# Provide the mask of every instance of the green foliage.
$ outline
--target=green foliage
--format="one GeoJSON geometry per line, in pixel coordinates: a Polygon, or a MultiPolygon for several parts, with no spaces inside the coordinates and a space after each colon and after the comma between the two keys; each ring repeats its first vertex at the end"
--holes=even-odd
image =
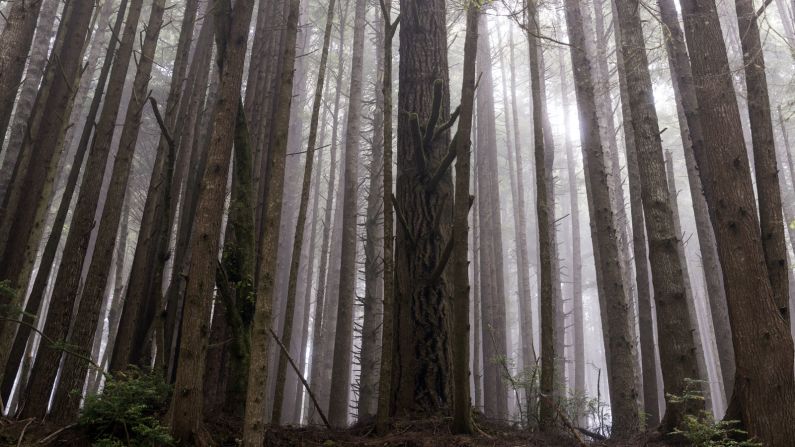
{"type": "Polygon", "coordinates": [[[103,392],[96,396],[88,396],[78,422],[91,438],[94,446],[105,447],[127,446],[134,447],[174,445],[167,427],[161,425],[158,417],[168,403],[170,388],[158,374],[147,373],[134,369],[112,377],[108,377],[103,392]]]}
{"type": "MultiPolygon", "coordinates": [[[[689,414],[685,416],[681,427],[674,430],[671,434],[681,436],[688,440],[693,447],[762,447],[760,443],[747,439],[747,433],[739,427],[740,422],[733,420],[715,420],[711,412],[703,410],[697,415],[689,414]]],[[[669,402],[680,404],[695,402],[703,403],[704,399],[701,389],[704,382],[699,380],[686,379],[685,389],[682,395],[667,395],[669,402]]]]}

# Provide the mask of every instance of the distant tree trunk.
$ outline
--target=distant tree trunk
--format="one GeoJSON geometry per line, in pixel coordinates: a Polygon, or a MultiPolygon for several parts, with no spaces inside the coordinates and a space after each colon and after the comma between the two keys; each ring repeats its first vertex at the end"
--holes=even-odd
{"type": "MultiPolygon", "coordinates": [[[[90,255],[89,245],[94,225],[94,219],[99,201],[107,159],[110,153],[127,72],[135,41],[137,27],[144,0],[132,0],[130,6],[116,57],[108,81],[108,89],[86,162],[85,172],[94,175],[84,175],[68,232],[62,260],[56,278],[50,305],[47,315],[44,332],[51,340],[66,341],[69,327],[73,317],[73,307],[79,296],[79,289],[84,264],[90,255]]],[[[38,351],[26,394],[27,398],[23,410],[24,417],[42,417],[46,414],[50,396],[50,390],[57,374],[62,352],[55,346],[42,346],[38,351]]],[[[60,413],[55,419],[63,422],[68,416],[60,413]]],[[[112,230],[114,240],[117,223],[112,230]]]]}
{"type": "MultiPolygon", "coordinates": [[[[304,231],[313,173],[314,159],[314,152],[316,148],[317,131],[324,86],[335,4],[335,0],[330,0],[328,7],[327,18],[316,87],[314,97],[310,125],[308,145],[301,191],[300,202],[293,247],[284,326],[281,339],[285,346],[290,346],[292,334],[292,324],[294,316],[295,299],[304,235],[304,231]]],[[[282,352],[279,359],[276,381],[276,389],[271,419],[272,423],[278,425],[281,421],[282,404],[284,395],[284,384],[286,376],[287,360],[286,355],[282,352]]]]}
{"type": "Polygon", "coordinates": [[[354,22],[354,30],[347,121],[346,125],[345,172],[342,231],[342,247],[340,259],[340,279],[332,370],[329,410],[329,421],[336,427],[347,427],[352,351],[353,329],[353,306],[357,274],[356,257],[357,234],[358,176],[358,162],[360,146],[364,37],[366,6],[365,0],[356,0],[354,22]]]}
{"type": "Polygon", "coordinates": [[[11,286],[22,290],[21,283],[27,283],[43,229],[43,217],[50,197],[56,169],[60,156],[60,143],[63,137],[73,102],[73,94],[71,87],[79,77],[85,40],[89,31],[94,2],[71,2],[66,5],[50,59],[28,122],[28,129],[20,149],[10,188],[5,195],[0,213],[0,258],[0,278],[11,280],[11,286]]]}
{"type": "Polygon", "coordinates": [[[509,41],[510,59],[511,112],[514,135],[513,148],[509,148],[508,160],[514,160],[516,175],[515,228],[517,240],[517,265],[519,285],[519,306],[521,327],[522,357],[522,370],[530,372],[536,365],[536,354],[534,344],[532,293],[530,285],[530,259],[528,251],[525,191],[524,168],[521,139],[518,115],[518,103],[516,95],[517,88],[513,36],[511,32],[509,41]]]}
{"type": "MultiPolygon", "coordinates": [[[[168,222],[169,204],[164,203],[165,189],[170,188],[171,179],[166,177],[167,172],[168,144],[165,135],[161,135],[141,219],[141,224],[130,273],[129,282],[120,320],[118,346],[114,347],[110,363],[110,370],[115,371],[125,368],[128,363],[136,363],[140,356],[134,353],[141,351],[143,343],[140,337],[133,336],[136,327],[147,326],[141,332],[146,331],[154,314],[154,294],[162,284],[154,285],[155,267],[159,262],[151,262],[162,255],[159,251],[162,240],[169,238],[165,235],[171,230],[168,222]]],[[[185,5],[169,92],[165,107],[164,120],[177,147],[184,132],[177,124],[180,105],[190,103],[190,92],[194,90],[186,76],[188,70],[190,49],[198,10],[198,0],[188,0],[185,5]]],[[[194,61],[205,61],[204,67],[210,67],[207,53],[211,51],[213,31],[211,27],[204,23],[208,30],[200,32],[193,54],[194,61]]],[[[197,71],[191,68],[191,72],[197,71]]]]}
{"type": "Polygon", "coordinates": [[[184,442],[192,442],[198,438],[203,415],[203,377],[196,371],[203,371],[206,356],[210,305],[214,287],[221,227],[223,216],[218,210],[224,203],[236,121],[249,26],[254,1],[242,0],[236,2],[233,10],[228,10],[218,1],[216,15],[220,79],[217,103],[213,114],[208,149],[207,168],[202,177],[202,185],[197,204],[194,232],[191,238],[191,258],[185,296],[185,302],[180,344],[180,359],[176,371],[175,391],[169,411],[172,436],[184,442]]]}
{"type": "Polygon", "coordinates": [[[6,18],[6,24],[0,35],[0,146],[5,139],[18,89],[21,83],[28,56],[37,26],[37,22],[44,0],[18,0],[13,2],[9,14],[6,18]]]}
{"type": "Polygon", "coordinates": [[[375,50],[376,62],[376,82],[374,87],[375,106],[373,120],[372,147],[368,172],[369,177],[368,186],[364,247],[365,261],[365,294],[363,304],[363,315],[360,363],[359,388],[359,398],[357,403],[358,417],[359,421],[369,421],[376,416],[380,360],[381,334],[383,319],[383,192],[383,155],[384,143],[383,139],[384,117],[383,79],[384,59],[383,49],[386,26],[382,16],[376,28],[376,40],[375,50]]]}
{"type": "Polygon", "coordinates": [[[765,259],[776,305],[785,320],[789,322],[789,293],[787,251],[783,223],[782,206],[774,139],[773,124],[766,74],[764,53],[753,0],[735,0],[736,11],[741,41],[747,91],[747,103],[751,129],[756,185],[758,195],[759,215],[765,259]]]}
{"type": "Polygon", "coordinates": [[[715,233],[696,159],[696,151],[703,151],[705,134],[700,117],[691,68],[684,37],[675,5],[672,0],[658,0],[661,19],[668,31],[670,38],[666,41],[675,96],[682,108],[680,126],[686,129],[688,137],[684,147],[691,193],[695,216],[709,301],[722,375],[724,392],[728,400],[733,391],[735,375],[735,359],[723,274],[719,260],[715,233]]]}
{"type": "MultiPolygon", "coordinates": [[[[115,155],[109,186],[106,196],[93,253],[80,299],[74,326],[67,342],[78,352],[89,353],[92,340],[97,327],[99,312],[109,273],[125,196],[143,112],[146,102],[153,61],[163,21],[165,0],[154,0],[142,45],[141,52],[123,127],[118,151],[115,155]]],[[[52,415],[54,419],[66,422],[75,418],[79,409],[81,395],[73,390],[81,390],[89,364],[73,355],[69,355],[64,358],[59,384],[55,397],[52,415]]]]}
{"type": "Polygon", "coordinates": [[[445,271],[445,246],[451,243],[452,198],[452,179],[449,171],[442,174],[434,185],[430,185],[431,176],[448,153],[449,132],[444,131],[434,138],[436,124],[445,122],[449,115],[449,80],[447,58],[446,2],[442,0],[419,1],[415,0],[401,0],[400,61],[400,85],[398,103],[398,163],[396,203],[395,210],[400,224],[396,233],[394,321],[396,349],[393,353],[392,390],[394,415],[435,413],[451,404],[449,329],[448,325],[449,309],[447,301],[452,293],[449,276],[445,271]],[[420,145],[416,133],[417,121],[429,127],[420,145]]]}
{"type": "MultiPolygon", "coordinates": [[[[32,41],[25,77],[20,88],[13,121],[11,121],[8,143],[0,170],[0,202],[1,204],[8,188],[24,135],[24,129],[30,116],[40,83],[44,74],[44,69],[47,62],[50,41],[55,31],[54,23],[60,3],[58,0],[41,0],[40,5],[39,19],[35,29],[35,36],[32,41]]],[[[0,52],[17,50],[6,47],[6,36],[4,27],[4,33],[0,38],[3,42],[0,52]]],[[[0,121],[0,147],[4,139],[4,135],[7,131],[0,121]]],[[[10,116],[12,103],[0,113],[0,120],[6,114],[10,116]]],[[[4,82],[7,75],[0,61],[0,71],[4,82]]],[[[20,6],[33,1],[20,1],[8,5],[20,6]]],[[[34,7],[27,6],[27,16],[32,16],[34,7]]],[[[8,96],[4,93],[0,95],[0,100],[8,100],[8,96]]],[[[9,91],[16,95],[15,83],[9,91]]],[[[8,46],[17,45],[12,41],[8,41],[8,46]]],[[[7,73],[10,78],[12,73],[7,73]]],[[[12,94],[10,101],[14,99],[12,94]]]]}
{"type": "MultiPolygon", "coordinates": [[[[665,174],[665,164],[656,109],[654,105],[651,78],[638,5],[631,0],[616,0],[616,8],[621,31],[621,51],[623,58],[631,117],[641,183],[641,193],[649,247],[649,256],[657,314],[657,326],[659,337],[667,342],[659,344],[660,359],[666,396],[682,396],[687,389],[686,379],[699,378],[697,352],[692,334],[693,322],[683,324],[689,314],[685,284],[685,268],[682,264],[683,259],[678,251],[679,238],[669,197],[668,184],[665,174]]],[[[662,421],[662,431],[668,433],[680,426],[686,414],[697,414],[699,405],[693,402],[679,402],[666,397],[666,411],[662,421]]]]}
{"type": "MultiPolygon", "coordinates": [[[[736,100],[731,93],[733,86],[715,4],[712,0],[683,0],[681,4],[693,77],[679,71],[683,97],[709,106],[684,108],[691,111],[699,109],[705,143],[697,145],[694,137],[694,152],[701,172],[707,200],[713,220],[726,289],[737,370],[733,399],[743,423],[751,436],[770,446],[786,446],[795,435],[795,427],[791,422],[795,417],[792,403],[795,398],[795,378],[792,374],[793,343],[785,321],[780,317],[767,271],[761,234],[756,216],[753,190],[736,100]],[[749,301],[748,296],[758,297],[749,301]]],[[[679,68],[687,66],[684,57],[677,56],[679,68]]],[[[688,123],[694,116],[688,115],[688,123]]]]}
{"type": "MultiPolygon", "coordinates": [[[[571,225],[571,241],[572,257],[571,261],[572,303],[574,366],[574,395],[579,398],[586,397],[585,378],[585,354],[582,267],[582,260],[580,234],[579,186],[576,161],[574,157],[573,146],[570,136],[572,125],[569,118],[569,99],[570,89],[566,75],[563,47],[559,51],[560,77],[565,129],[564,145],[566,153],[571,225]]],[[[585,417],[583,406],[577,409],[579,419],[578,423],[582,424],[585,417]]]]}
{"type": "MultiPolygon", "coordinates": [[[[472,230],[472,256],[473,274],[472,279],[473,307],[473,326],[472,335],[474,340],[473,345],[473,359],[474,405],[476,411],[483,412],[483,367],[482,330],[483,322],[481,309],[482,303],[480,284],[480,233],[478,203],[477,198],[473,203],[472,219],[473,223],[472,230]]],[[[478,191],[478,185],[477,166],[473,166],[473,173],[474,179],[473,190],[478,191]]],[[[472,134],[475,135],[474,128],[472,134]]],[[[477,138],[472,138],[473,142],[477,138]]]]}
{"type": "Polygon", "coordinates": [[[388,420],[391,413],[393,399],[392,394],[392,381],[393,355],[398,346],[394,331],[395,323],[395,301],[394,248],[395,244],[394,233],[393,180],[393,143],[392,46],[398,20],[393,23],[391,19],[391,0],[385,0],[381,3],[384,26],[383,53],[384,64],[382,85],[383,93],[383,158],[383,217],[384,221],[383,230],[384,237],[383,248],[383,321],[377,410],[376,417],[376,429],[379,434],[384,434],[388,428],[388,420]]]}
{"type": "Polygon", "coordinates": [[[624,437],[636,432],[640,427],[639,413],[636,403],[638,396],[635,379],[636,361],[630,321],[629,300],[623,283],[615,225],[610,211],[612,206],[608,192],[608,174],[605,168],[604,154],[600,140],[593,82],[589,68],[591,64],[586,53],[582,14],[577,0],[565,0],[566,21],[572,45],[570,51],[574,70],[575,88],[580,114],[580,130],[586,170],[586,187],[591,190],[593,205],[591,213],[595,228],[594,252],[598,254],[597,272],[601,266],[602,283],[604,290],[604,301],[600,304],[602,317],[606,320],[608,330],[605,334],[610,392],[613,421],[612,434],[617,437],[624,437]]]}
{"type": "Polygon", "coordinates": [[[469,215],[474,199],[470,194],[471,158],[471,139],[476,78],[475,66],[477,53],[478,25],[480,13],[480,6],[470,3],[467,8],[466,30],[460,112],[458,126],[451,149],[455,150],[456,159],[453,222],[453,276],[452,335],[453,413],[453,432],[463,434],[470,434],[474,430],[472,421],[470,389],[469,350],[470,327],[469,322],[470,296],[469,267],[469,215]]]}
{"type": "Polygon", "coordinates": [[[276,250],[279,238],[279,218],[281,214],[284,179],[283,175],[285,162],[292,94],[294,65],[296,54],[297,29],[300,1],[290,0],[285,5],[289,12],[286,23],[287,27],[282,45],[282,64],[276,101],[278,111],[272,124],[275,133],[272,151],[268,158],[269,168],[273,174],[266,179],[268,195],[264,215],[264,236],[261,241],[256,279],[257,289],[257,297],[251,333],[252,340],[245,413],[243,442],[245,446],[262,446],[265,434],[265,401],[267,389],[269,335],[276,271],[276,250]]]}

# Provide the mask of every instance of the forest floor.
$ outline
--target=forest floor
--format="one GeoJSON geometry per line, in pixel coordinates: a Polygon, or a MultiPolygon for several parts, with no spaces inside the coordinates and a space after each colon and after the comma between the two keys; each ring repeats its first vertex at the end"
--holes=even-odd
{"type": "MultiPolygon", "coordinates": [[[[375,436],[372,424],[356,426],[346,430],[331,431],[321,426],[299,427],[275,427],[268,430],[265,443],[266,447],[467,447],[517,447],[521,446],[536,447],[632,447],[636,446],[667,447],[681,444],[666,443],[656,440],[653,434],[641,434],[633,439],[621,442],[594,440],[582,435],[579,440],[565,430],[558,433],[529,432],[509,425],[483,421],[478,425],[481,433],[470,436],[455,435],[451,433],[448,419],[429,419],[421,421],[402,421],[395,424],[392,431],[384,436],[375,436]]],[[[1,419],[0,424],[0,447],[67,446],[80,447],[93,445],[87,435],[74,425],[60,426],[31,419],[23,420],[1,419]]],[[[239,446],[238,424],[227,421],[214,421],[207,424],[208,435],[213,438],[212,445],[223,446],[239,446]]]]}

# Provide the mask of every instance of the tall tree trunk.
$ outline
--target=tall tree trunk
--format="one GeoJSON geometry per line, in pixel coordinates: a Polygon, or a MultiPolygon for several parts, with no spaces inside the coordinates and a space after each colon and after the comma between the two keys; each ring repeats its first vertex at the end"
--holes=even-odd
{"type": "MultiPolygon", "coordinates": [[[[119,328],[118,346],[115,345],[109,368],[114,371],[125,368],[128,363],[135,362],[141,357],[133,352],[140,352],[143,346],[142,340],[133,336],[136,326],[148,326],[154,313],[152,297],[162,284],[154,285],[155,267],[160,262],[151,262],[161,256],[160,247],[170,229],[168,222],[169,205],[164,203],[165,190],[171,188],[171,179],[167,177],[169,143],[165,135],[161,134],[153,169],[147,192],[137,241],[119,328]]],[[[185,5],[168,96],[165,107],[164,120],[176,147],[185,131],[177,123],[181,104],[189,104],[193,87],[187,77],[190,51],[198,7],[198,0],[188,0],[185,5]]],[[[204,66],[209,67],[209,56],[202,56],[211,51],[204,48],[212,45],[213,28],[205,23],[207,30],[200,33],[193,54],[193,60],[204,60],[204,66]]]]}
{"type": "MultiPolygon", "coordinates": [[[[84,264],[90,255],[90,242],[94,225],[94,219],[99,202],[105,169],[110,152],[120,107],[124,85],[135,41],[137,27],[144,0],[132,0],[130,5],[118,50],[110,74],[106,96],[86,162],[85,173],[92,173],[83,177],[66,240],[63,256],[56,278],[50,305],[47,315],[44,332],[51,340],[66,341],[75,303],[79,296],[79,289],[84,264]]],[[[42,417],[46,414],[50,396],[50,390],[57,374],[62,352],[55,346],[41,346],[38,352],[26,393],[27,397],[23,412],[26,417],[42,417]]],[[[112,231],[115,238],[116,224],[112,231]]],[[[75,164],[72,169],[80,169],[75,164]]],[[[57,419],[66,416],[62,414],[57,419]]]]}
{"type": "Polygon", "coordinates": [[[0,146],[5,139],[18,89],[21,83],[28,55],[30,51],[36,29],[38,18],[44,2],[40,0],[18,0],[13,2],[9,14],[6,18],[6,24],[0,35],[0,146]]]}
{"type": "MultiPolygon", "coordinates": [[[[0,204],[4,198],[10,182],[19,153],[27,121],[30,116],[39,86],[44,74],[44,69],[47,62],[50,41],[55,31],[54,23],[60,3],[58,0],[41,0],[38,24],[36,26],[35,36],[32,41],[25,78],[20,88],[13,121],[11,121],[9,138],[0,172],[0,204]]],[[[0,126],[0,148],[7,130],[0,126]]],[[[6,35],[2,33],[3,48],[5,51],[6,35]]],[[[27,12],[28,16],[33,15],[31,10],[35,7],[28,6],[27,12]]],[[[11,105],[7,110],[0,113],[2,115],[11,113],[11,105]]],[[[0,68],[4,82],[7,73],[0,68]]],[[[27,2],[15,2],[14,6],[23,5],[27,2]]],[[[16,95],[15,85],[12,85],[11,91],[16,95]]],[[[8,45],[16,45],[14,41],[8,41],[8,45]]],[[[4,93],[1,100],[9,100],[4,93]]]]}
{"type": "MultiPolygon", "coordinates": [[[[623,58],[631,117],[641,183],[641,193],[649,247],[649,256],[657,315],[657,327],[660,339],[667,341],[659,345],[661,367],[666,396],[682,396],[687,388],[687,379],[699,378],[696,348],[692,333],[692,324],[683,324],[689,314],[685,284],[685,270],[678,252],[679,236],[675,231],[674,215],[670,203],[660,131],[652,91],[652,85],[638,5],[634,0],[616,0],[616,8],[621,31],[621,51],[623,58]]],[[[662,421],[662,431],[668,433],[680,426],[686,414],[698,412],[698,405],[693,402],[679,402],[675,399],[666,398],[666,411],[662,421]]]]}
{"type": "Polygon", "coordinates": [[[394,314],[395,318],[394,337],[397,345],[393,355],[392,395],[394,407],[392,415],[434,413],[449,405],[451,398],[449,332],[447,321],[449,317],[447,301],[451,293],[451,286],[445,273],[445,246],[451,243],[452,180],[449,171],[442,174],[433,186],[429,188],[434,171],[447,155],[449,132],[443,131],[434,138],[436,124],[447,120],[449,115],[449,82],[447,56],[446,2],[442,0],[419,1],[415,0],[401,0],[400,55],[398,109],[407,112],[398,114],[398,161],[396,211],[400,224],[396,233],[394,314]],[[426,124],[426,134],[417,141],[416,128],[417,122],[426,124]]]}
{"type": "MultiPolygon", "coordinates": [[[[282,341],[286,346],[290,346],[292,334],[292,323],[294,316],[295,296],[297,292],[297,286],[306,217],[312,180],[314,161],[314,153],[316,149],[317,131],[323,94],[334,13],[335,0],[329,2],[320,61],[311,117],[307,153],[302,183],[302,187],[291,261],[286,310],[284,327],[282,333],[282,341]]],[[[276,389],[271,420],[278,425],[281,421],[281,410],[284,394],[284,384],[286,375],[287,361],[286,355],[282,352],[279,359],[276,381],[276,389]]]]}
{"type": "Polygon", "coordinates": [[[56,169],[60,156],[60,144],[64,134],[73,101],[73,92],[71,87],[79,77],[85,40],[89,32],[94,2],[71,2],[66,5],[45,74],[28,123],[28,127],[12,177],[10,189],[6,192],[0,211],[0,258],[4,260],[0,267],[0,278],[9,280],[22,293],[22,283],[27,283],[43,229],[43,217],[49,201],[56,169]]]}
{"type": "Polygon", "coordinates": [[[290,0],[285,5],[289,12],[285,37],[282,43],[282,64],[279,83],[276,113],[273,123],[275,135],[272,153],[268,157],[269,170],[274,174],[266,179],[268,195],[264,212],[264,236],[261,241],[256,279],[257,289],[257,298],[251,333],[252,337],[251,352],[245,413],[243,442],[245,446],[262,446],[265,434],[265,401],[267,389],[269,335],[276,271],[276,250],[279,238],[279,218],[281,214],[284,173],[292,94],[294,65],[296,54],[297,29],[300,0],[290,0]]]}
{"type": "Polygon", "coordinates": [[[329,415],[331,424],[337,427],[347,426],[353,335],[353,305],[357,273],[356,261],[358,186],[358,162],[360,146],[364,36],[366,5],[365,0],[356,0],[354,22],[354,28],[347,122],[346,126],[345,171],[342,230],[342,249],[340,259],[341,268],[331,381],[329,415]]]}
{"type": "Polygon", "coordinates": [[[638,396],[635,379],[636,361],[630,319],[629,300],[623,283],[617,234],[611,211],[611,204],[608,192],[608,174],[605,167],[604,153],[600,138],[593,82],[589,68],[591,64],[585,51],[585,39],[582,14],[577,0],[565,0],[566,21],[572,45],[570,50],[574,72],[575,88],[580,116],[580,129],[583,153],[586,169],[586,187],[591,190],[591,216],[594,223],[596,237],[593,241],[595,256],[598,251],[597,271],[601,270],[604,298],[600,303],[601,314],[609,329],[604,335],[607,358],[613,425],[612,432],[615,437],[629,436],[640,428],[639,413],[636,403],[638,396]]]}
{"type": "Polygon", "coordinates": [[[460,112],[458,127],[453,142],[456,157],[453,226],[453,289],[452,323],[453,429],[455,433],[470,434],[474,430],[471,413],[469,354],[469,338],[470,331],[469,320],[470,298],[469,265],[469,215],[474,199],[470,194],[471,158],[471,139],[476,78],[475,66],[477,53],[478,25],[480,13],[480,6],[470,3],[467,10],[466,30],[460,112]]]}
{"type": "MultiPolygon", "coordinates": [[[[165,0],[153,0],[141,52],[123,127],[118,151],[115,155],[109,186],[106,196],[93,253],[79,303],[75,324],[68,339],[68,344],[79,352],[87,353],[96,330],[102,300],[108,277],[124,200],[142,117],[143,110],[146,103],[153,61],[163,21],[165,0]]],[[[55,420],[68,421],[76,418],[80,403],[80,394],[73,391],[82,388],[88,366],[82,359],[70,355],[65,357],[58,388],[55,395],[53,415],[55,420]]]]}
{"type": "Polygon", "coordinates": [[[683,144],[697,229],[701,250],[711,314],[722,375],[724,392],[727,399],[732,395],[735,376],[735,358],[723,275],[718,254],[715,232],[705,196],[704,185],[696,161],[696,152],[704,150],[704,131],[699,113],[698,104],[692,78],[692,73],[684,36],[674,2],[670,0],[658,0],[661,19],[668,31],[668,37],[666,44],[672,75],[672,81],[676,100],[681,104],[682,114],[679,126],[687,131],[687,141],[683,144]]]}
{"type": "Polygon", "coordinates": [[[753,0],[735,0],[736,11],[741,41],[747,91],[747,103],[751,129],[756,186],[758,196],[759,216],[765,260],[773,292],[774,300],[785,320],[789,322],[789,293],[787,252],[784,232],[781,195],[775,149],[772,114],[766,76],[765,59],[753,0]]]}
{"type": "MultiPolygon", "coordinates": [[[[683,98],[703,106],[684,107],[686,111],[698,110],[703,126],[703,144],[696,144],[697,138],[693,136],[692,115],[688,115],[696,160],[700,169],[706,196],[713,222],[724,279],[732,331],[737,372],[733,399],[737,405],[741,419],[750,435],[772,447],[788,445],[795,434],[793,401],[795,397],[795,378],[792,374],[793,343],[786,324],[778,311],[766,266],[747,157],[736,100],[730,93],[733,87],[729,71],[728,62],[714,0],[683,0],[681,4],[693,77],[678,71],[683,98]],[[758,298],[749,302],[750,295],[758,298]]],[[[677,55],[677,65],[683,69],[687,64],[684,55],[677,55]]]]}
{"type": "Polygon", "coordinates": [[[216,2],[216,19],[220,84],[210,132],[207,163],[207,169],[204,173],[197,206],[194,232],[191,238],[191,257],[186,291],[180,350],[180,360],[176,372],[175,389],[180,391],[174,393],[169,411],[172,435],[185,443],[197,439],[203,416],[203,386],[202,375],[195,372],[203,370],[206,352],[210,305],[214,287],[221,226],[223,216],[218,211],[225,199],[228,173],[235,128],[249,26],[253,8],[253,0],[236,1],[233,10],[227,10],[220,2],[216,2]]]}

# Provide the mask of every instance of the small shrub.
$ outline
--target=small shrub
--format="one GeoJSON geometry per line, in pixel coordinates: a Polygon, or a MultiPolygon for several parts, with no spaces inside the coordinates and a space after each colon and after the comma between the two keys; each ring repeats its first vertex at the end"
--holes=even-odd
{"type": "Polygon", "coordinates": [[[158,417],[167,404],[170,392],[170,388],[158,374],[147,373],[135,369],[107,378],[103,392],[99,395],[87,397],[78,423],[89,435],[93,441],[93,445],[99,447],[119,447],[124,446],[135,447],[173,445],[173,441],[169,434],[168,428],[160,424],[158,417]]]}
{"type": "Polygon", "coordinates": [[[684,437],[695,447],[761,447],[762,444],[749,440],[737,440],[747,437],[747,433],[738,427],[739,421],[716,421],[709,412],[703,411],[700,415],[696,416],[692,415],[686,415],[683,422],[683,429],[676,429],[671,433],[675,435],[680,435],[684,437]]]}

